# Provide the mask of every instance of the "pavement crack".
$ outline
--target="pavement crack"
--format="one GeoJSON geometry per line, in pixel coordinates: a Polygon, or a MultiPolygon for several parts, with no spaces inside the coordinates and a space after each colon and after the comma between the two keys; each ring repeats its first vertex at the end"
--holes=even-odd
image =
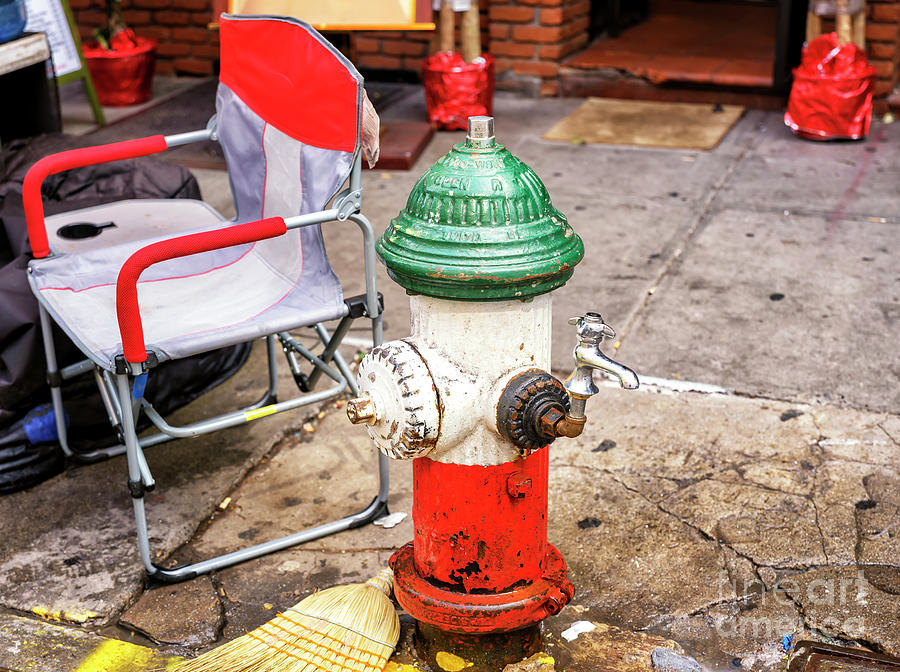
{"type": "Polygon", "coordinates": [[[218,642],[223,638],[225,629],[228,623],[226,601],[228,599],[226,591],[216,572],[210,572],[209,577],[214,590],[219,611],[219,617],[214,636],[214,641],[218,642]]]}
{"type": "Polygon", "coordinates": [[[690,612],[686,615],[687,617],[706,616],[709,610],[721,606],[736,605],[749,602],[758,596],[754,594],[750,593],[739,597],[717,600],[694,610],[690,612]]]}
{"type": "Polygon", "coordinates": [[[820,443],[827,438],[822,432],[815,414],[811,414],[812,421],[819,434],[816,440],[809,447],[813,449],[817,449],[817,462],[812,465],[813,479],[813,486],[808,498],[814,509],[814,521],[819,534],[821,549],[827,565],[831,564],[827,551],[825,534],[821,526],[821,518],[815,494],[819,487],[820,474],[819,469],[825,462],[825,450],[820,443]]]}
{"type": "Polygon", "coordinates": [[[724,548],[750,563],[753,571],[760,582],[765,585],[759,570],[766,567],[776,570],[785,570],[806,571],[819,567],[832,567],[838,565],[824,564],[803,564],[799,566],[791,566],[769,565],[758,561],[747,553],[739,550],[719,537],[710,534],[697,525],[683,518],[676,513],[663,507],[660,502],[654,502],[641,491],[628,485],[617,478],[615,474],[607,470],[599,470],[608,474],[613,480],[627,491],[636,494],[655,507],[661,512],[673,518],[685,526],[695,531],[705,540],[716,544],[717,548],[724,548]]]}
{"type": "MultiPolygon", "coordinates": [[[[624,482],[620,480],[611,472],[604,470],[614,481],[627,491],[638,495],[648,503],[656,507],[662,513],[677,520],[681,524],[697,532],[704,540],[712,542],[719,548],[724,547],[728,548],[741,557],[745,557],[724,543],[710,535],[700,527],[684,519],[673,512],[666,509],[658,502],[653,501],[638,489],[629,486],[624,482]]],[[[756,565],[751,558],[745,558],[752,563],[756,572],[756,565]]]]}
{"type": "MultiPolygon", "coordinates": [[[[747,464],[735,466],[734,469],[739,474],[742,484],[748,487],[755,488],[768,492],[793,497],[798,497],[802,499],[811,499],[811,495],[785,490],[752,480],[746,478],[742,470],[748,466],[747,464]]],[[[734,485],[733,482],[717,478],[709,477],[708,481],[729,485],[734,485]]]]}
{"type": "Polygon", "coordinates": [[[877,423],[877,427],[888,437],[895,446],[900,447],[900,443],[883,425],[883,423],[877,423]]]}
{"type": "Polygon", "coordinates": [[[679,262],[690,244],[697,235],[704,230],[716,210],[715,205],[721,192],[728,183],[748,152],[755,144],[755,140],[751,137],[741,149],[723,172],[715,183],[711,185],[706,194],[699,212],[675,246],[674,250],[638,304],[631,312],[626,320],[625,325],[620,331],[616,349],[622,345],[662,283],[679,262]]]}
{"type": "Polygon", "coordinates": [[[822,552],[825,559],[825,564],[830,565],[830,559],[826,549],[825,536],[820,524],[820,516],[818,507],[816,502],[814,496],[810,495],[809,500],[813,507],[814,511],[814,521],[819,534],[822,552]]]}
{"type": "MultiPolygon", "coordinates": [[[[827,402],[818,397],[811,397],[791,396],[785,390],[785,396],[773,396],[767,393],[736,389],[727,389],[723,394],[747,399],[776,402],[803,406],[810,409],[815,408],[820,409],[824,406],[834,409],[872,413],[885,414],[884,409],[874,408],[866,404],[856,405],[851,401],[839,401],[831,400],[827,402]]],[[[703,391],[691,391],[700,394],[711,394],[703,391]]]]}
{"type": "Polygon", "coordinates": [[[704,539],[715,542],[717,541],[699,527],[684,520],[679,516],[673,512],[669,511],[662,507],[659,503],[652,500],[640,490],[630,486],[617,478],[615,473],[609,471],[604,469],[603,471],[609,475],[612,479],[624,489],[629,492],[637,495],[666,515],[674,518],[684,525],[698,532],[704,539]]]}
{"type": "MultiPolygon", "coordinates": [[[[848,639],[845,633],[838,630],[837,634],[834,632],[827,632],[816,625],[816,619],[811,617],[806,611],[802,602],[787,590],[782,590],[783,594],[788,598],[795,608],[804,628],[817,639],[821,641],[834,642],[842,646],[856,647],[860,645],[876,652],[885,653],[884,646],[877,642],[860,638],[848,639]]],[[[827,619],[822,623],[828,623],[827,619]]]]}

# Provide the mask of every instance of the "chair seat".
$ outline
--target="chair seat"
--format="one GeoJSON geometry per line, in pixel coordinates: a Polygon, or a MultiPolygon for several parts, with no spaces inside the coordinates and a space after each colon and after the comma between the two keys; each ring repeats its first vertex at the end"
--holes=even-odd
{"type": "MultiPolygon", "coordinates": [[[[265,243],[246,244],[175,259],[151,266],[142,275],[137,289],[146,345],[161,361],[189,356],[274,333],[341,317],[345,312],[340,285],[327,263],[316,263],[316,255],[304,254],[304,247],[314,248],[320,234],[311,230],[293,231],[271,241],[268,254],[265,243]],[[271,242],[290,247],[295,264],[272,263],[271,242]]],[[[125,260],[138,249],[152,242],[221,226],[222,218],[210,210],[215,216],[190,230],[34,260],[29,265],[29,279],[35,294],[54,319],[93,361],[104,368],[113,369],[122,349],[116,313],[116,279],[125,260]]],[[[146,201],[146,208],[159,208],[162,202],[146,201]]],[[[131,214],[145,220],[139,209],[131,208],[131,214]]],[[[116,228],[127,229],[129,224],[122,222],[116,228]]]]}
{"type": "Polygon", "coordinates": [[[224,222],[223,217],[205,202],[189,199],[132,199],[62,213],[45,218],[50,249],[55,254],[81,253],[95,249],[202,229],[218,227],[224,222]],[[94,237],[74,238],[65,236],[64,226],[83,223],[105,226],[94,237]]]}

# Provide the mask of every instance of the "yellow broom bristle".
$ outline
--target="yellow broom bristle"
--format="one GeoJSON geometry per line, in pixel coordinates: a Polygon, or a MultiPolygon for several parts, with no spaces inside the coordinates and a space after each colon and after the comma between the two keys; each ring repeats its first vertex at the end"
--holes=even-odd
{"type": "Polygon", "coordinates": [[[314,593],[267,623],[242,636],[175,667],[172,672],[382,672],[399,639],[399,620],[389,597],[393,583],[393,572],[387,567],[365,583],[334,587],[314,593]]]}

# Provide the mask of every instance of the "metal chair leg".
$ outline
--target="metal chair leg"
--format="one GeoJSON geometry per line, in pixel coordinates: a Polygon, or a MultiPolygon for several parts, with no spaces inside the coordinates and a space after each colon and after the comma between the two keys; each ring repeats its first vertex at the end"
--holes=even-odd
{"type": "MultiPolygon", "coordinates": [[[[215,570],[220,569],[264,555],[346,530],[359,528],[368,524],[387,513],[387,501],[389,489],[389,462],[386,456],[378,452],[378,492],[369,505],[360,511],[335,521],[307,529],[287,536],[199,562],[173,568],[165,568],[153,563],[148,533],[144,497],[145,492],[153,487],[153,482],[135,431],[136,415],[129,412],[132,407],[131,392],[128,375],[117,375],[118,407],[124,409],[120,419],[123,429],[129,477],[128,485],[132,499],[136,526],[139,555],[151,579],[165,583],[176,583],[215,570]]],[[[355,377],[340,352],[334,351],[332,360],[354,394],[358,393],[355,377]]],[[[380,317],[373,320],[373,333],[377,328],[380,317]]]]}
{"type": "Polygon", "coordinates": [[[67,457],[71,457],[73,453],[67,443],[67,430],[65,420],[65,413],[61,390],[61,377],[58,368],[52,331],[52,324],[48,314],[43,305],[39,305],[39,317],[40,321],[47,368],[47,375],[50,386],[51,398],[54,414],[54,418],[60,446],[67,457]]]}
{"type": "Polygon", "coordinates": [[[132,406],[128,375],[120,373],[117,377],[117,389],[121,411],[121,420],[125,442],[128,473],[128,487],[132,500],[137,532],[138,548],[141,560],[148,572],[153,573],[154,567],[151,558],[144,502],[145,485],[143,481],[140,466],[139,448],[135,428],[135,415],[131,411],[132,406]]]}

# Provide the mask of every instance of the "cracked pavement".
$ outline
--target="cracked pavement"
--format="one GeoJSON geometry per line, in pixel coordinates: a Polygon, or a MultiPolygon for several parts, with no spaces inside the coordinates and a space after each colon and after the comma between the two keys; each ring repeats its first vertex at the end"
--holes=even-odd
{"type": "Polygon", "coordinates": [[[571,494],[551,508],[551,530],[572,529],[590,490],[601,492],[590,529],[578,532],[576,553],[568,540],[561,542],[577,585],[590,585],[596,593],[579,598],[599,619],[665,635],[722,665],[745,658],[757,670],[780,661],[755,661],[757,647],[799,633],[867,644],[884,651],[900,653],[897,577],[898,543],[890,532],[897,519],[891,503],[900,484],[895,443],[884,434],[885,415],[730,396],[646,391],[644,400],[608,388],[603,391],[604,416],[616,419],[602,430],[593,425],[584,438],[554,448],[550,480],[571,494]],[[869,547],[873,540],[891,545],[876,555],[869,547]],[[647,417],[667,419],[663,426],[642,422],[647,417]],[[882,509],[877,524],[865,514],[882,509]]]}
{"type": "MultiPolygon", "coordinates": [[[[606,386],[589,403],[587,429],[577,440],[557,440],[551,449],[549,538],[566,557],[577,593],[574,602],[546,622],[546,646],[562,671],[594,671],[599,653],[630,644],[644,656],[634,669],[648,669],[652,647],[681,648],[711,669],[782,670],[782,636],[809,637],[900,655],[900,321],[896,149],[900,126],[877,124],[865,143],[816,144],[793,139],[776,113],[749,111],[712,153],[549,143],[539,136],[581,101],[532,100],[497,94],[497,137],[542,176],[555,203],[585,240],[586,258],[569,284],[554,294],[553,373],[568,374],[573,336],[565,318],[595,308],[620,332],[615,358],[635,369],[645,382],[637,392],[606,386]],[[579,619],[602,625],[569,644],[559,633],[579,619]]],[[[0,502],[0,668],[76,670],[98,640],[128,641],[139,656],[193,655],[257,626],[319,587],[360,580],[376,571],[413,533],[409,517],[391,530],[370,526],[306,544],[175,586],[145,587],[139,567],[121,459],[76,469],[0,502]],[[50,639],[69,629],[80,638],[70,647],[39,646],[41,617],[62,622],[44,629],[50,639]]],[[[160,484],[151,503],[151,531],[161,562],[195,559],[273,538],[363,507],[374,493],[373,454],[364,431],[348,424],[341,408],[329,405],[204,438],[152,448],[147,456],[160,484]]],[[[417,177],[462,134],[439,133],[410,173],[366,173],[364,209],[380,231],[399,210],[417,177]]],[[[260,347],[235,380],[178,414],[184,422],[258,394],[264,385],[260,347]]],[[[350,296],[360,290],[356,241],[333,229],[325,232],[330,257],[350,296]]],[[[387,340],[408,334],[407,298],[380,269],[387,340]]],[[[390,509],[411,511],[411,465],[393,462],[390,509]]],[[[227,212],[228,185],[221,172],[196,171],[208,201],[227,212]]],[[[422,116],[421,101],[415,95],[385,113],[384,119],[422,116]]],[[[396,661],[414,665],[407,619],[396,661]]],[[[361,344],[366,331],[361,327],[351,334],[361,344]]]]}

